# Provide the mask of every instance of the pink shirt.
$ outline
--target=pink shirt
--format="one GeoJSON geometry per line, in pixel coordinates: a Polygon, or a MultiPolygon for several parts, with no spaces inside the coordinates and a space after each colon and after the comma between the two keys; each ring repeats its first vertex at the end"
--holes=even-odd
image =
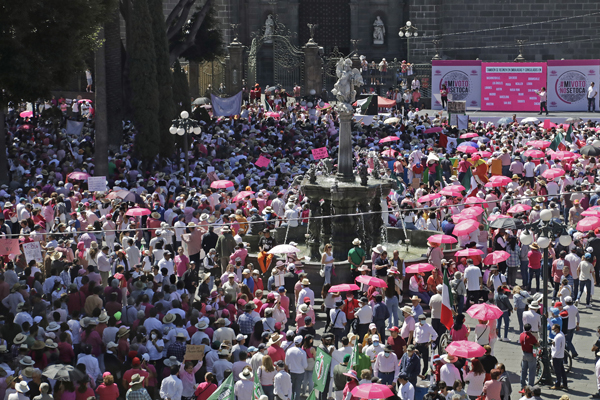
{"type": "Polygon", "coordinates": [[[112,384],[107,386],[103,383],[103,384],[99,385],[96,391],[99,397],[99,400],[116,400],[119,396],[119,390],[116,384],[112,384]]]}
{"type": "Polygon", "coordinates": [[[177,274],[180,278],[184,274],[187,269],[187,265],[189,264],[189,259],[187,256],[183,255],[178,255],[176,256],[175,256],[174,260],[176,267],[177,274]]]}

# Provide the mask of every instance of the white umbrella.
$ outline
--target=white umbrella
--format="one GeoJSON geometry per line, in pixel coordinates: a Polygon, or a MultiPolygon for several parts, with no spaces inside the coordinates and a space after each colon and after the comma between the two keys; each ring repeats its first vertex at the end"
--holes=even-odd
{"type": "Polygon", "coordinates": [[[527,117],[521,121],[522,124],[526,124],[531,123],[535,124],[539,122],[539,119],[534,117],[527,117]]]}
{"type": "Polygon", "coordinates": [[[289,244],[281,244],[283,245],[278,245],[274,247],[269,251],[268,250],[268,254],[280,254],[299,253],[300,251],[301,250],[296,247],[289,244]]]}
{"type": "Polygon", "coordinates": [[[396,117],[391,117],[393,118],[387,118],[384,122],[384,124],[392,124],[399,123],[400,121],[400,119],[396,117]]]}

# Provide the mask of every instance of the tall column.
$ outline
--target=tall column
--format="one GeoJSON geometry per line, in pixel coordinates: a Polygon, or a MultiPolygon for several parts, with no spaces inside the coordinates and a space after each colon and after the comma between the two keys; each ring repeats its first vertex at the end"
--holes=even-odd
{"type": "MultiPolygon", "coordinates": [[[[107,110],[106,71],[105,46],[103,43],[96,52],[96,73],[95,77],[96,83],[95,103],[96,117],[95,126],[96,132],[95,155],[95,175],[100,176],[108,176],[108,133],[107,110]]],[[[98,40],[104,41],[104,28],[100,28],[98,35],[98,40]]]]}
{"type": "Polygon", "coordinates": [[[339,112],[340,127],[339,140],[338,163],[338,170],[337,177],[340,181],[349,182],[355,181],[355,177],[353,173],[353,161],[352,148],[351,127],[352,113],[341,111],[343,112],[339,112]]]}
{"type": "Polygon", "coordinates": [[[228,72],[230,93],[233,95],[238,93],[242,88],[243,66],[243,45],[235,38],[233,42],[228,46],[229,54],[228,72]]]}
{"type": "Polygon", "coordinates": [[[311,39],[306,44],[304,47],[305,65],[305,79],[303,91],[304,95],[308,94],[313,88],[317,94],[320,94],[322,90],[322,63],[318,53],[319,51],[319,45],[311,39]]]}

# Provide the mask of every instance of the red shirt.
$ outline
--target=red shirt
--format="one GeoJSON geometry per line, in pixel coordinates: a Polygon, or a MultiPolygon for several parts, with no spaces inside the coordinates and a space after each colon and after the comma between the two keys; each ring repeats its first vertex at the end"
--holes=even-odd
{"type": "Polygon", "coordinates": [[[346,314],[347,319],[350,320],[355,319],[354,309],[359,308],[359,303],[357,299],[353,298],[352,300],[348,301],[348,299],[344,300],[344,304],[342,308],[342,309],[346,314]]]}
{"type": "Polygon", "coordinates": [[[391,336],[387,338],[387,342],[392,348],[394,352],[397,356],[399,360],[401,359],[404,353],[404,347],[407,345],[405,339],[398,335],[395,339],[391,336]]]}
{"type": "Polygon", "coordinates": [[[538,341],[535,337],[531,332],[522,332],[520,335],[519,339],[519,343],[521,344],[522,351],[525,353],[532,353],[533,351],[533,347],[534,345],[538,345],[538,341]]]}
{"type": "Polygon", "coordinates": [[[541,267],[542,254],[540,251],[536,250],[531,250],[528,252],[529,268],[532,269],[540,269],[541,267]]]}
{"type": "Polygon", "coordinates": [[[59,359],[62,363],[66,364],[70,364],[75,357],[74,351],[72,345],[66,342],[59,342],[57,348],[59,352],[59,359]]]}
{"type": "Polygon", "coordinates": [[[271,345],[268,349],[268,355],[270,356],[274,363],[275,363],[280,360],[285,361],[285,351],[278,345],[271,345]]]}
{"type": "Polygon", "coordinates": [[[128,386],[131,381],[131,377],[136,374],[139,374],[144,377],[143,386],[146,388],[149,375],[149,373],[148,372],[141,369],[135,369],[133,368],[128,370],[123,374],[123,378],[127,383],[128,386]]]}
{"type": "Polygon", "coordinates": [[[119,396],[119,390],[117,385],[113,383],[113,384],[107,386],[103,383],[97,387],[96,391],[98,395],[100,400],[116,400],[119,396]]]}

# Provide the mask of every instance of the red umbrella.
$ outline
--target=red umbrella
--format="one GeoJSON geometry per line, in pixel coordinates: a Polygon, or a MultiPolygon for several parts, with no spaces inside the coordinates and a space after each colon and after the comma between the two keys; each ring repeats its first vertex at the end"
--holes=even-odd
{"type": "Polygon", "coordinates": [[[398,154],[401,154],[397,151],[392,149],[388,149],[381,152],[381,155],[385,157],[395,158],[398,154]]]}
{"type": "Polygon", "coordinates": [[[482,204],[486,201],[477,197],[470,197],[465,200],[464,204],[482,204]]]}
{"type": "Polygon", "coordinates": [[[439,244],[446,243],[450,244],[457,243],[457,239],[454,237],[449,235],[437,234],[439,235],[434,235],[429,237],[427,240],[431,243],[437,243],[439,244]]]}
{"type": "Polygon", "coordinates": [[[356,278],[356,282],[363,283],[372,286],[378,287],[387,288],[387,283],[383,280],[382,279],[371,276],[365,275],[361,275],[356,278]]]}
{"type": "Polygon", "coordinates": [[[88,173],[76,171],[71,173],[67,176],[69,179],[78,180],[87,180],[90,176],[88,173]]]}
{"type": "Polygon", "coordinates": [[[474,220],[466,220],[461,222],[456,225],[455,226],[452,233],[457,236],[467,235],[473,232],[479,228],[479,222],[474,220]]]}
{"type": "Polygon", "coordinates": [[[93,101],[89,99],[82,99],[77,101],[79,102],[77,103],[83,103],[87,102],[92,103],[93,101]]]}
{"type": "Polygon", "coordinates": [[[497,250],[487,255],[484,260],[484,264],[489,265],[495,265],[506,260],[511,257],[509,253],[505,251],[497,250]]]}
{"type": "Polygon", "coordinates": [[[533,140],[535,141],[531,141],[527,142],[527,145],[535,147],[540,149],[544,149],[548,148],[551,144],[551,142],[550,141],[540,140],[533,140]]]}
{"type": "Polygon", "coordinates": [[[465,189],[465,187],[463,185],[454,183],[456,184],[452,184],[445,187],[448,188],[453,191],[464,191],[465,189]]]}
{"type": "Polygon", "coordinates": [[[532,207],[528,205],[524,204],[516,204],[508,209],[507,212],[508,213],[518,213],[527,211],[532,209],[532,207]]]}
{"type": "Polygon", "coordinates": [[[253,191],[242,191],[238,193],[232,200],[234,202],[241,200],[243,200],[245,197],[250,196],[256,192],[253,191]]]}
{"type": "Polygon", "coordinates": [[[396,136],[389,136],[380,140],[379,143],[383,143],[395,141],[400,140],[400,138],[396,136]]]}
{"type": "Polygon", "coordinates": [[[418,200],[417,198],[417,202],[422,203],[423,203],[435,200],[436,199],[442,197],[442,195],[438,193],[433,193],[420,197],[418,200]]]}
{"type": "Polygon", "coordinates": [[[512,182],[512,179],[508,177],[504,176],[496,175],[497,176],[492,176],[489,180],[489,181],[494,182],[499,182],[503,184],[503,185],[507,185],[512,182]]]}
{"type": "Polygon", "coordinates": [[[466,340],[462,340],[453,342],[446,347],[446,352],[453,356],[467,358],[473,358],[483,356],[485,353],[485,349],[480,345],[478,343],[466,340]]]}
{"type": "Polygon", "coordinates": [[[435,266],[431,264],[425,263],[417,263],[419,264],[414,264],[407,267],[406,268],[406,273],[414,273],[412,274],[420,273],[429,272],[436,268],[435,267],[435,266]]]}
{"type": "Polygon", "coordinates": [[[499,181],[488,181],[484,186],[489,188],[490,187],[500,187],[507,186],[499,181]]]}
{"type": "Polygon", "coordinates": [[[432,133],[439,132],[443,131],[443,128],[439,127],[433,127],[424,131],[424,133],[432,133]]]}
{"type": "Polygon", "coordinates": [[[561,176],[565,175],[565,171],[562,169],[554,168],[550,168],[545,171],[541,174],[543,178],[550,179],[554,179],[561,176]]]}
{"type": "Polygon", "coordinates": [[[390,388],[386,385],[375,383],[371,383],[369,384],[362,384],[354,388],[351,392],[352,396],[362,399],[385,399],[394,395],[390,388]]]}
{"type": "Polygon", "coordinates": [[[472,154],[478,151],[477,150],[475,147],[464,145],[460,145],[462,146],[457,147],[457,151],[469,154],[472,154]]]}
{"type": "Polygon", "coordinates": [[[330,288],[328,292],[331,293],[335,293],[351,291],[360,290],[359,286],[355,284],[338,284],[340,285],[335,285],[330,288]]]}
{"type": "Polygon", "coordinates": [[[150,215],[151,213],[151,211],[149,209],[145,208],[132,208],[127,211],[125,215],[128,216],[139,216],[150,215]]]}
{"type": "Polygon", "coordinates": [[[585,232],[592,230],[595,230],[596,228],[600,228],[600,218],[596,217],[586,217],[578,222],[576,228],[578,231],[585,232]]]}
{"type": "Polygon", "coordinates": [[[281,117],[279,113],[275,112],[267,112],[265,115],[268,117],[276,118],[276,119],[281,117]]]}
{"type": "Polygon", "coordinates": [[[462,135],[461,134],[459,138],[464,139],[470,138],[479,137],[479,134],[478,134],[474,132],[468,132],[470,133],[466,133],[462,135]]]}
{"type": "Polygon", "coordinates": [[[485,253],[481,250],[472,248],[468,248],[468,249],[461,250],[456,252],[454,256],[461,257],[468,257],[480,255],[482,255],[485,253]]]}
{"type": "Polygon", "coordinates": [[[222,189],[234,186],[234,183],[228,180],[220,180],[212,182],[210,186],[211,188],[222,189]]]}
{"type": "Polygon", "coordinates": [[[535,149],[531,149],[533,150],[528,150],[523,153],[524,155],[524,156],[528,157],[530,156],[534,158],[543,158],[545,157],[545,153],[543,151],[535,149]]]}
{"type": "Polygon", "coordinates": [[[503,315],[503,311],[496,306],[492,304],[486,303],[476,304],[470,307],[467,311],[468,315],[475,319],[487,321],[494,320],[499,318],[503,315]]]}

